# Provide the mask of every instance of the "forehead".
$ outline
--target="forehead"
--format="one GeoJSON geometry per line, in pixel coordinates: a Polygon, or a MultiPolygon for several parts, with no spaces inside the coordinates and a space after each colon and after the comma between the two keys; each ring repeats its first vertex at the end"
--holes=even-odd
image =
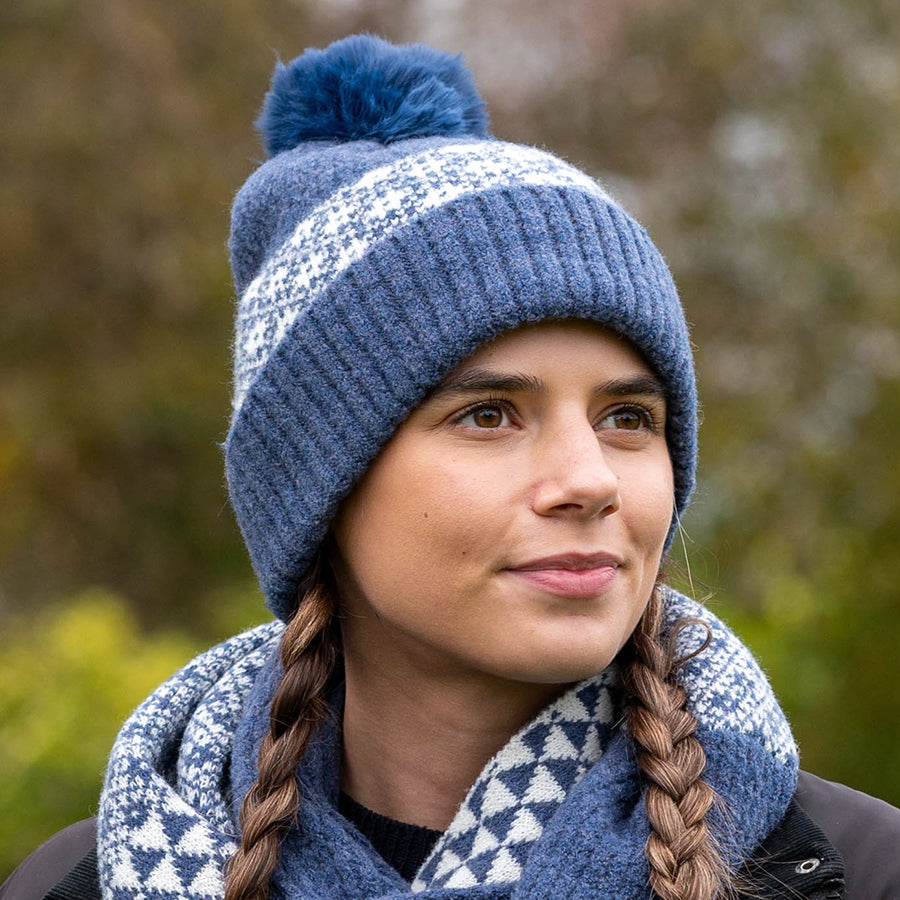
{"type": "Polygon", "coordinates": [[[640,354],[629,341],[600,324],[584,320],[554,320],[525,325],[504,333],[484,344],[455,368],[445,381],[474,368],[507,368],[512,366],[519,370],[546,369],[559,373],[579,368],[579,364],[588,366],[594,370],[598,367],[621,370],[623,374],[652,375],[652,371],[640,354]]]}

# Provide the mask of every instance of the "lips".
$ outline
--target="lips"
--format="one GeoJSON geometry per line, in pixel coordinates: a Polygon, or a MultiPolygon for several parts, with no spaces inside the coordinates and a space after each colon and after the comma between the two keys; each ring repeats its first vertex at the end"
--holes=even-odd
{"type": "Polygon", "coordinates": [[[572,552],[535,559],[510,567],[513,571],[538,571],[548,569],[557,569],[573,571],[582,571],[605,567],[618,568],[621,564],[621,559],[615,555],[606,553],[586,554],[572,552]]]}
{"type": "Polygon", "coordinates": [[[616,580],[621,563],[621,559],[611,554],[591,554],[567,553],[527,561],[523,563],[506,569],[508,573],[545,592],[564,597],[583,599],[599,596],[608,590],[616,580]]]}

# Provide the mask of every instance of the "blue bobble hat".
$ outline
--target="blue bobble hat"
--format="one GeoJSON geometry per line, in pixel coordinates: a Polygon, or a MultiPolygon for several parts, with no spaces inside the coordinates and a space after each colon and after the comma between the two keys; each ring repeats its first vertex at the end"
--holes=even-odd
{"type": "Polygon", "coordinates": [[[547,319],[581,318],[598,321],[631,341],[664,383],[668,402],[667,441],[674,471],[676,517],[686,508],[695,480],[697,401],[688,331],[671,274],[649,236],[596,181],[548,152],[491,138],[484,105],[461,59],[422,45],[398,46],[361,34],[305,53],[287,65],[278,64],[258,123],[270,157],[246,182],[234,202],[230,248],[237,294],[233,412],[225,447],[226,472],[233,506],[269,608],[284,620],[297,608],[298,588],[339,505],[401,423],[436,384],[483,343],[514,327],[547,319]]]}

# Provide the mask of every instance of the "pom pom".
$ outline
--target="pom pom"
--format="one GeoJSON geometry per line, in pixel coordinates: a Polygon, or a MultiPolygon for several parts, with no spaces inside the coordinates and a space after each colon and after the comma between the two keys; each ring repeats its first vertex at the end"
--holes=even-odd
{"type": "Polygon", "coordinates": [[[273,156],[306,141],[331,140],[347,141],[374,140],[385,144],[407,138],[431,136],[488,136],[486,108],[460,55],[452,56],[422,44],[396,46],[372,35],[355,35],[336,42],[324,50],[310,49],[286,65],[278,63],[256,127],[263,133],[267,154],[273,156]]]}

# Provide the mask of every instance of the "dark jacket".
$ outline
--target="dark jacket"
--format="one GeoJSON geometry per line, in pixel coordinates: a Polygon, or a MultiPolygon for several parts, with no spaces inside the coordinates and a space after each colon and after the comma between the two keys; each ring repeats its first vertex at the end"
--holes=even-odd
{"type": "MultiPolygon", "coordinates": [[[[857,791],[801,771],[797,791],[783,819],[744,867],[738,880],[739,896],[768,900],[900,900],[900,810],[857,791]]],[[[0,888],[0,900],[99,900],[94,819],[85,820],[61,831],[30,855],[0,888]]]]}

